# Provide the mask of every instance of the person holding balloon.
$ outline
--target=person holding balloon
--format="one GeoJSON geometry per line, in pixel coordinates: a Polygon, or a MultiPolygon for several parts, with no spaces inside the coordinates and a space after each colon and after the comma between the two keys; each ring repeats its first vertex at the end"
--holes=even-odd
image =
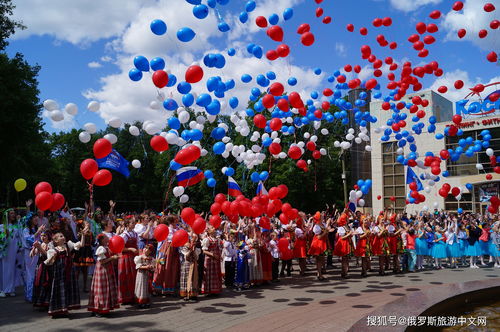
{"type": "Polygon", "coordinates": [[[47,252],[51,243],[51,235],[49,231],[43,230],[40,234],[40,241],[34,241],[33,248],[30,253],[30,256],[37,258],[37,265],[35,273],[33,288],[32,302],[34,307],[48,307],[50,294],[51,294],[52,280],[53,275],[52,270],[52,266],[45,265],[44,262],[47,258],[47,252]]]}
{"type": "Polygon", "coordinates": [[[152,244],[147,244],[144,249],[142,254],[134,257],[134,261],[137,272],[137,276],[135,282],[135,290],[134,288],[135,298],[136,302],[139,304],[139,308],[146,308],[150,307],[151,298],[151,294],[150,290],[151,286],[151,276],[154,269],[153,259],[154,247],[152,244]]]}
{"type": "Polygon", "coordinates": [[[110,238],[102,233],[97,236],[97,241],[99,246],[96,250],[97,263],[94,271],[89,296],[88,308],[87,310],[92,312],[92,315],[99,317],[107,314],[112,310],[119,308],[117,282],[113,262],[117,261],[119,257],[116,253],[113,255],[108,246],[110,238]]]}
{"type": "MultiPolygon", "coordinates": [[[[95,262],[93,253],[92,246],[94,242],[94,238],[90,228],[90,224],[86,221],[82,222],[77,225],[78,233],[78,238],[85,237],[84,246],[74,255],[74,264],[77,269],[77,275],[76,277],[78,281],[80,272],[83,278],[83,291],[88,294],[88,271],[89,267],[93,266],[95,262]]],[[[68,235],[66,235],[67,238],[71,233],[68,228],[64,233],[68,235]]]]}
{"type": "MultiPolygon", "coordinates": [[[[352,249],[352,240],[353,232],[349,229],[347,224],[348,220],[347,213],[345,213],[349,211],[345,211],[339,218],[337,221],[337,240],[334,249],[333,254],[341,258],[341,277],[345,279],[348,278],[349,264],[349,257],[351,253],[352,249]]],[[[345,209],[348,210],[348,208],[345,209]]]]}
{"type": "Polygon", "coordinates": [[[318,211],[313,217],[315,224],[312,229],[314,236],[310,246],[308,254],[315,257],[316,261],[317,279],[322,281],[327,279],[323,276],[323,268],[325,259],[324,255],[327,249],[327,237],[329,229],[322,221],[322,214],[318,211]]]}
{"type": "Polygon", "coordinates": [[[124,304],[130,304],[134,303],[134,293],[136,274],[136,270],[134,261],[134,257],[138,255],[138,235],[134,230],[136,222],[134,217],[126,218],[124,224],[126,228],[124,232],[120,236],[123,240],[124,244],[124,248],[119,258],[118,265],[118,295],[119,303],[124,304]]]}
{"type": "Polygon", "coordinates": [[[178,220],[177,216],[169,215],[162,219],[157,228],[163,228],[162,225],[167,226],[166,236],[159,237],[155,235],[158,241],[158,245],[156,253],[156,265],[152,282],[154,289],[164,295],[172,295],[176,292],[180,275],[180,261],[178,248],[174,246],[173,242],[174,234],[178,231],[177,224],[178,220]]]}

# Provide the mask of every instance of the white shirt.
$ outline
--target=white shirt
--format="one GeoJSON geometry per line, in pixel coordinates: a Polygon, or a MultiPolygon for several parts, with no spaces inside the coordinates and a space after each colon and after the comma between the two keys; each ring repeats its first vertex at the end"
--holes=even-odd
{"type": "Polygon", "coordinates": [[[229,241],[225,240],[223,244],[223,249],[222,254],[224,258],[224,261],[234,261],[237,256],[237,252],[234,247],[234,245],[229,241]]]}
{"type": "Polygon", "coordinates": [[[345,236],[346,232],[347,233],[344,227],[340,227],[337,229],[337,233],[339,237],[341,237],[345,236]]]}
{"type": "Polygon", "coordinates": [[[322,228],[318,225],[314,225],[313,229],[313,233],[316,235],[318,235],[322,233],[322,228]]]}
{"type": "Polygon", "coordinates": [[[270,252],[273,258],[279,258],[279,252],[276,241],[274,240],[272,240],[269,242],[270,252]]]}
{"type": "Polygon", "coordinates": [[[144,225],[140,223],[135,225],[134,230],[138,235],[141,238],[145,238],[142,236],[147,235],[148,235],[151,237],[153,231],[151,228],[149,232],[148,233],[150,234],[145,234],[146,228],[147,230],[147,225],[144,225]]]}
{"type": "Polygon", "coordinates": [[[303,233],[302,229],[298,228],[295,229],[295,234],[297,238],[302,239],[304,238],[304,231],[303,233]]]}

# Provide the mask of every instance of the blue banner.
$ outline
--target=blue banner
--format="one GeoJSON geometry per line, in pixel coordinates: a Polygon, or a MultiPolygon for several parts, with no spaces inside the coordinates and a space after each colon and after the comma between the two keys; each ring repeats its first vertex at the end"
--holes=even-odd
{"type": "Polygon", "coordinates": [[[122,157],[117,151],[113,149],[111,153],[107,157],[99,159],[96,159],[99,168],[105,168],[117,171],[123,175],[128,178],[130,174],[128,167],[129,165],[129,161],[122,157]]]}
{"type": "Polygon", "coordinates": [[[419,191],[424,189],[422,184],[415,172],[413,171],[411,167],[408,166],[407,169],[406,184],[411,184],[409,183],[416,182],[417,184],[417,191],[419,191]]]}

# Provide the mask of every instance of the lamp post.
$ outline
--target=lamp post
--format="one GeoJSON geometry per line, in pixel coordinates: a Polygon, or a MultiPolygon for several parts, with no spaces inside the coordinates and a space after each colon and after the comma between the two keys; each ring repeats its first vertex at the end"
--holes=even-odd
{"type": "Polygon", "coordinates": [[[343,150],[341,158],[342,164],[342,175],[341,175],[343,183],[344,202],[344,206],[348,205],[347,204],[347,186],[346,177],[345,158],[345,153],[343,150]]]}

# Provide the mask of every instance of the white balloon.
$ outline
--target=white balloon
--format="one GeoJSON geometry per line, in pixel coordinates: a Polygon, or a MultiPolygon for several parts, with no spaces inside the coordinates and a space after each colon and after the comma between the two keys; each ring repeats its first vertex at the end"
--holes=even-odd
{"type": "Polygon", "coordinates": [[[439,204],[438,202],[434,202],[433,205],[433,206],[435,209],[438,208],[439,204]]]}
{"type": "Polygon", "coordinates": [[[189,201],[189,196],[186,194],[185,194],[181,196],[180,199],[180,203],[185,203],[189,201]]]}
{"type": "Polygon", "coordinates": [[[339,141],[335,141],[334,143],[334,147],[338,148],[339,146],[340,148],[340,142],[339,141]]]}
{"type": "Polygon", "coordinates": [[[428,181],[429,186],[434,186],[435,185],[435,181],[431,180],[428,181]]]}
{"type": "Polygon", "coordinates": [[[115,128],[119,128],[122,124],[122,120],[116,117],[115,117],[111,119],[110,119],[108,123],[111,127],[115,128]]]}
{"type": "Polygon", "coordinates": [[[215,115],[211,115],[207,114],[207,118],[210,123],[213,123],[216,119],[217,117],[215,115]]]}
{"type": "Polygon", "coordinates": [[[140,132],[138,127],[134,126],[130,126],[129,129],[129,133],[134,136],[139,136],[140,132]]]}
{"type": "Polygon", "coordinates": [[[177,142],[176,144],[181,147],[185,145],[187,143],[183,138],[179,137],[177,138],[177,142]]]}
{"type": "Polygon", "coordinates": [[[476,168],[479,170],[483,170],[484,169],[483,165],[478,163],[477,165],[476,163],[476,168]]]}
{"type": "Polygon", "coordinates": [[[426,193],[430,193],[430,187],[425,187],[425,189],[424,189],[426,193]]]}
{"type": "Polygon", "coordinates": [[[370,145],[366,145],[365,148],[366,151],[371,152],[372,151],[372,147],[370,145]]]}
{"type": "Polygon", "coordinates": [[[348,134],[354,134],[355,132],[356,131],[352,128],[349,128],[348,130],[348,134]]]}
{"type": "Polygon", "coordinates": [[[358,204],[360,207],[364,207],[365,205],[365,200],[361,199],[359,199],[358,204]]]}
{"type": "Polygon", "coordinates": [[[321,155],[326,155],[327,154],[327,150],[324,148],[322,148],[319,150],[321,155]]]}
{"type": "Polygon", "coordinates": [[[229,157],[229,153],[230,152],[226,151],[221,154],[223,158],[228,158],[229,157]]]}
{"type": "Polygon", "coordinates": [[[270,137],[273,139],[277,138],[278,136],[278,132],[274,131],[272,132],[270,137]]]}
{"type": "Polygon", "coordinates": [[[84,131],[79,134],[79,139],[82,143],[86,143],[90,142],[91,138],[91,136],[88,132],[84,131]]]}
{"type": "Polygon", "coordinates": [[[165,137],[168,143],[171,144],[177,144],[178,140],[178,136],[174,133],[172,132],[168,132],[165,137]]]}
{"type": "Polygon", "coordinates": [[[357,192],[356,190],[356,196],[357,198],[361,198],[363,194],[362,191],[358,190],[357,192]]]}
{"type": "Polygon", "coordinates": [[[190,118],[190,117],[189,113],[185,111],[182,111],[178,113],[178,118],[180,122],[181,123],[183,124],[188,122],[190,118]]]}
{"type": "Polygon", "coordinates": [[[150,108],[156,110],[162,109],[161,108],[161,104],[157,101],[151,101],[150,104],[150,108]]]}
{"type": "Polygon", "coordinates": [[[91,101],[91,103],[90,101],[87,107],[88,110],[92,112],[96,112],[100,109],[100,105],[99,102],[95,101],[91,101]]]}
{"type": "Polygon", "coordinates": [[[321,127],[321,122],[319,121],[314,121],[313,124],[314,129],[317,130],[321,127]]]}
{"type": "Polygon", "coordinates": [[[357,137],[354,139],[355,143],[360,144],[362,141],[363,140],[359,137],[357,137]]]}
{"type": "Polygon", "coordinates": [[[455,197],[456,199],[456,200],[460,201],[462,199],[462,195],[460,194],[455,197]]]}
{"type": "Polygon", "coordinates": [[[152,135],[160,131],[160,127],[159,129],[155,124],[151,123],[148,124],[148,125],[144,127],[144,131],[145,130],[147,134],[152,135]]]}
{"type": "Polygon", "coordinates": [[[487,148],[486,150],[486,154],[490,157],[494,155],[494,150],[490,148],[487,148]]]}
{"type": "Polygon", "coordinates": [[[142,167],[141,166],[141,162],[139,160],[135,159],[132,162],[132,166],[137,169],[138,168],[142,167]]]}
{"type": "Polygon", "coordinates": [[[299,148],[303,149],[302,148],[305,146],[305,142],[301,141],[296,144],[299,148]]]}
{"type": "Polygon", "coordinates": [[[199,124],[203,124],[205,123],[207,119],[204,116],[200,115],[196,117],[196,122],[199,124]]]}
{"type": "Polygon", "coordinates": [[[58,110],[52,110],[54,111],[50,111],[50,117],[54,122],[58,122],[64,120],[64,115],[62,111],[58,110]]]}
{"type": "Polygon", "coordinates": [[[90,134],[95,134],[97,130],[97,128],[95,124],[93,123],[85,123],[83,127],[85,131],[86,131],[90,134]]]}
{"type": "Polygon", "coordinates": [[[175,197],[179,197],[179,196],[183,195],[185,190],[184,187],[180,186],[177,186],[173,188],[173,193],[175,197]]]}
{"type": "Polygon", "coordinates": [[[205,149],[201,149],[201,156],[203,157],[207,155],[208,153],[209,152],[205,149]]]}
{"type": "Polygon", "coordinates": [[[117,136],[111,133],[104,135],[104,138],[110,142],[111,144],[115,144],[117,141],[117,136]]]}
{"type": "Polygon", "coordinates": [[[354,135],[350,133],[346,135],[345,138],[350,141],[351,140],[355,139],[354,138],[354,135]]]}
{"type": "Polygon", "coordinates": [[[226,143],[230,142],[231,138],[227,136],[226,136],[222,138],[222,142],[225,143],[226,143]]]}
{"type": "Polygon", "coordinates": [[[310,141],[315,142],[319,139],[318,138],[316,135],[312,135],[314,136],[311,136],[310,141]]]}
{"type": "Polygon", "coordinates": [[[245,137],[249,135],[250,131],[251,130],[247,127],[246,127],[242,129],[240,133],[243,137],[245,137]]]}
{"type": "Polygon", "coordinates": [[[43,106],[46,110],[51,111],[55,110],[59,108],[58,104],[55,100],[49,99],[48,99],[43,102],[43,106]]]}
{"type": "Polygon", "coordinates": [[[311,135],[310,134],[309,132],[305,132],[303,136],[305,139],[309,139],[311,135]]]}
{"type": "Polygon", "coordinates": [[[328,135],[329,132],[328,129],[324,128],[321,129],[321,134],[324,135],[328,135]]]}
{"type": "Polygon", "coordinates": [[[78,108],[76,104],[72,103],[67,103],[65,107],[65,112],[69,114],[70,115],[75,116],[78,112],[78,108]]]}

